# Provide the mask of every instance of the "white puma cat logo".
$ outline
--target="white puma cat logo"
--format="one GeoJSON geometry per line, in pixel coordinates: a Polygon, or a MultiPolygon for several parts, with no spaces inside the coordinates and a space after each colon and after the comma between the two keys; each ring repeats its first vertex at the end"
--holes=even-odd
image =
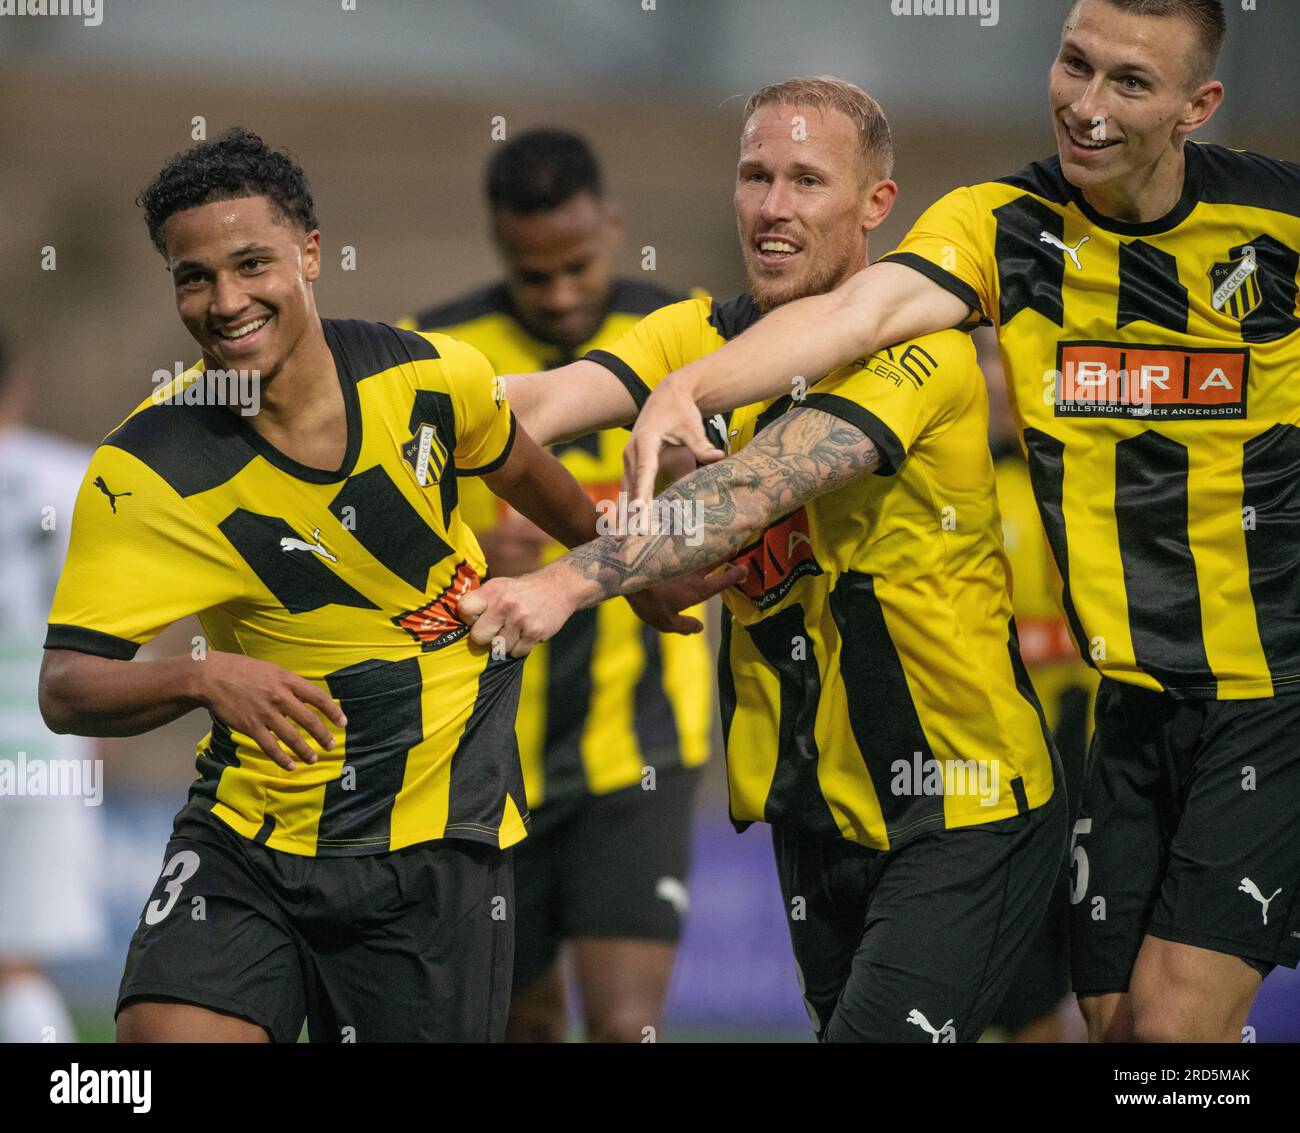
{"type": "Polygon", "coordinates": [[[1044,230],[1040,232],[1040,241],[1053,246],[1065,252],[1078,270],[1082,270],[1078,252],[1082,245],[1090,239],[1088,235],[1083,236],[1074,247],[1067,245],[1054,235],[1044,230]]]}
{"type": "Polygon", "coordinates": [[[320,541],[320,527],[313,529],[313,543],[308,543],[294,537],[281,537],[280,546],[283,551],[306,551],[314,553],[332,562],[337,562],[337,558],[323,547],[320,541]]]}
{"type": "Polygon", "coordinates": [[[1250,878],[1243,878],[1238,887],[1238,891],[1249,894],[1253,899],[1262,905],[1263,925],[1268,925],[1268,908],[1271,901],[1282,891],[1279,887],[1271,896],[1265,899],[1256,884],[1250,878]]]}
{"type": "Polygon", "coordinates": [[[912,1009],[905,1021],[920,1027],[932,1036],[931,1043],[955,1043],[955,1030],[952,1019],[947,1020],[939,1029],[935,1029],[924,1015],[918,1010],[912,1009]]]}
{"type": "Polygon", "coordinates": [[[728,432],[727,421],[724,415],[718,414],[710,418],[709,422],[715,426],[723,442],[727,454],[731,456],[731,451],[730,436],[735,436],[738,430],[732,430],[730,434],[728,432]]]}

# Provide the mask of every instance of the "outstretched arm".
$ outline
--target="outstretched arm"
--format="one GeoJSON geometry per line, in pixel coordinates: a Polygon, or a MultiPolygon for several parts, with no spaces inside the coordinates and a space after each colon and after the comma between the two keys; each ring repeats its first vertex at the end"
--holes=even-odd
{"type": "Polygon", "coordinates": [[[554,370],[536,373],[505,375],[503,379],[505,393],[520,425],[542,446],[570,440],[598,430],[629,424],[637,415],[637,402],[629,391],[610,370],[596,362],[580,360],[554,370]]]}
{"type": "Polygon", "coordinates": [[[567,547],[574,547],[588,540],[595,531],[597,514],[594,503],[564,466],[536,442],[522,421],[518,421],[518,412],[512,404],[518,423],[511,451],[500,468],[481,476],[492,492],[552,538],[567,547]]]}
{"type": "MultiPolygon", "coordinates": [[[[662,530],[620,538],[608,534],[584,545],[541,570],[518,579],[493,581],[461,601],[461,618],[474,625],[471,637],[484,644],[499,636],[514,655],[523,655],[538,641],[551,637],[574,611],[618,594],[629,594],[667,579],[727,559],[760,531],[813,498],[877,468],[880,456],[873,442],[856,427],[824,411],[801,407],[788,413],[759,434],[742,452],[698,471],[675,484],[658,498],[657,511],[683,520],[680,531],[662,530]]],[[[741,569],[728,564],[721,573],[732,585],[744,578],[741,569]]]]}
{"type": "Polygon", "coordinates": [[[834,291],[792,302],[775,310],[719,350],[680,369],[658,384],[640,413],[624,456],[624,487],[633,500],[646,501],[651,497],[661,448],[666,444],[686,445],[702,463],[717,460],[723,455],[707,440],[700,417],[790,393],[797,395],[840,366],[894,343],[960,325],[971,317],[968,305],[918,271],[899,264],[884,262],[868,266],[834,291]]]}
{"type": "MultiPolygon", "coordinates": [[[[482,476],[492,491],[552,538],[570,548],[578,545],[598,534],[596,506],[567,469],[555,457],[545,451],[522,429],[518,429],[510,454],[501,468],[482,476]]],[[[701,574],[660,587],[631,601],[634,610],[643,621],[662,632],[693,634],[704,630],[700,620],[679,612],[711,597],[731,583],[724,578],[704,578],[701,574]]]]}

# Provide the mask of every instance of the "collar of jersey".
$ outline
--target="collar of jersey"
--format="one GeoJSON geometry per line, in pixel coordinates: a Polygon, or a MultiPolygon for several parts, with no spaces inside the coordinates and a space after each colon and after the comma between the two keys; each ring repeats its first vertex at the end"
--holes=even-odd
{"type": "Polygon", "coordinates": [[[1174,228],[1183,222],[1195,207],[1200,197],[1203,178],[1203,161],[1198,144],[1189,142],[1185,146],[1185,168],[1183,190],[1179,199],[1172,209],[1162,217],[1146,222],[1126,222],[1101,214],[1089,205],[1078,188],[1067,181],[1071,198],[1082,213],[1096,227],[1122,235],[1135,236],[1155,235],[1174,228]]]}
{"type": "Polygon", "coordinates": [[[234,419],[245,439],[256,452],[274,466],[295,477],[312,483],[329,483],[344,480],[351,474],[361,448],[362,424],[357,387],[357,374],[340,337],[329,319],[323,319],[322,324],[326,340],[332,354],[344,402],[347,428],[347,444],[341,467],[335,471],[316,468],[304,464],[288,456],[268,441],[241,416],[234,414],[234,419]]]}

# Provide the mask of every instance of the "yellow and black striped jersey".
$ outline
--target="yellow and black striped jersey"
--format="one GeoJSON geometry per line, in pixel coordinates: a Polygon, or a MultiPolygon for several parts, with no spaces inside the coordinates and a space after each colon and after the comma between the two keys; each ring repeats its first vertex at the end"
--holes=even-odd
{"type": "Polygon", "coordinates": [[[1300,262],[1300,166],[1215,146],[1188,143],[1182,197],[1166,216],[1146,223],[1121,222],[1098,214],[1063,176],[1058,158],[1037,163],[1006,179],[956,190],[928,209],[888,260],[911,266],[967,302],[995,325],[1040,514],[1064,582],[1064,609],[1078,649],[1106,677],[1184,697],[1231,699],[1262,697],[1300,689],[1300,400],[1291,384],[1300,356],[1297,273],[1300,262]]]}
{"type": "MultiPolygon", "coordinates": [[[[641,622],[623,598],[577,612],[555,636],[534,648],[525,664],[517,731],[529,807],[581,793],[602,794],[638,783],[644,766],[699,765],[708,760],[711,704],[708,650],[702,636],[661,635],[641,622]]],[[[680,298],[654,285],[619,280],[612,289],[607,315],[591,340],[572,352],[530,336],[514,312],[506,284],[497,284],[402,320],[400,325],[448,334],[481,350],[499,374],[536,372],[565,365],[589,350],[613,343],[645,315],[680,298]]],[[[618,499],[627,433],[613,428],[550,448],[596,502],[618,499]]],[[[504,506],[479,481],[461,485],[464,519],[481,535],[497,524],[504,506]]],[[[563,555],[564,548],[554,543],[544,552],[543,562],[563,555]]]]}
{"type": "MultiPolygon", "coordinates": [[[[734,558],[749,569],[745,583],[728,591],[719,672],[732,816],[739,825],[759,819],[887,850],[925,833],[1006,819],[1047,802],[1054,790],[1053,751],[1016,645],[987,437],[988,398],[968,335],[949,330],[888,349],[825,377],[795,403],[790,396],[740,409],[713,422],[733,452],[796,403],[834,414],[869,435],[881,452],[880,475],[865,476],[817,498],[755,536],[734,558]]],[[[644,397],[668,373],[717,349],[760,317],[751,297],[720,303],[692,299],[650,315],[613,347],[589,353],[644,397]]]]}
{"type": "Polygon", "coordinates": [[[55,597],[45,645],[126,660],[170,622],[197,613],[209,648],[271,661],[320,685],[339,701],[348,720],[345,730],[329,724],[337,746],[327,753],[308,737],[320,760],[284,772],[252,741],[216,717],[198,747],[198,776],[189,803],[209,809],[241,835],[288,853],[319,857],[373,854],[444,836],[508,846],[524,837],[527,811],[512,728],[521,666],[471,644],[454,614],[459,597],[477,585],[485,567],[477,541],[458,513],[458,478],[491,470],[505,460],[514,437],[513,415],[495,389],[492,368],[476,350],[457,341],[359,321],[323,320],[346,407],[347,451],[336,473],[304,466],[270,445],[237,411],[185,393],[206,381],[202,363],[158,390],[100,444],[79,490],[67,559],[55,597]]]}
{"type": "Polygon", "coordinates": [[[1004,546],[1011,569],[1011,593],[1021,655],[1044,710],[1045,718],[1062,757],[1068,780],[1073,772],[1081,772],[1086,745],[1091,733],[1092,707],[1099,681],[1098,673],[1080,659],[1060,604],[1061,584],[1039,516],[1027,465],[1014,441],[1009,449],[994,448],[994,466],[1004,546]]]}

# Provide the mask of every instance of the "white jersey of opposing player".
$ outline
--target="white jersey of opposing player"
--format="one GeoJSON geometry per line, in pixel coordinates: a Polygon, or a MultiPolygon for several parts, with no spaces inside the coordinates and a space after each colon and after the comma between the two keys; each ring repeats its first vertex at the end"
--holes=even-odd
{"type": "Polygon", "coordinates": [[[24,792],[37,782],[31,768],[37,761],[94,759],[96,744],[81,737],[53,734],[44,726],[36,699],[47,617],[66,551],[76,495],[90,459],[90,450],[53,436],[25,428],[0,429],[0,765],[0,810],[0,959],[52,960],[96,950],[105,944],[106,927],[99,867],[103,857],[100,807],[85,805],[84,796],[18,793],[21,778],[24,792]]]}

